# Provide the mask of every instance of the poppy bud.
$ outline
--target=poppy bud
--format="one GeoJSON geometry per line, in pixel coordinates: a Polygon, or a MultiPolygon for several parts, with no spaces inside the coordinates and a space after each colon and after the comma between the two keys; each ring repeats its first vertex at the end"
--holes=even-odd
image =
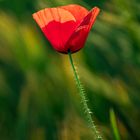
{"type": "Polygon", "coordinates": [[[33,14],[33,17],[41,29],[45,36],[49,41],[54,49],[59,52],[64,53],[68,53],[68,50],[72,53],[79,51],[80,49],[84,47],[85,42],[93,24],[95,21],[96,17],[100,11],[99,8],[95,7],[90,11],[86,10],[84,7],[77,5],[66,5],[68,6],[64,6],[53,8],[46,8],[37,12],[33,14]]]}

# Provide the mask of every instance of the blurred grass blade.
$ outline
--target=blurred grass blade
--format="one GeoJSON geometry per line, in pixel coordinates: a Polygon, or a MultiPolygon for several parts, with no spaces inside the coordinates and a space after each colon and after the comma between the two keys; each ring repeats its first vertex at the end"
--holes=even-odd
{"type": "Polygon", "coordinates": [[[114,140],[121,140],[119,132],[116,121],[116,117],[113,109],[110,109],[110,120],[113,133],[114,136],[114,140]]]}

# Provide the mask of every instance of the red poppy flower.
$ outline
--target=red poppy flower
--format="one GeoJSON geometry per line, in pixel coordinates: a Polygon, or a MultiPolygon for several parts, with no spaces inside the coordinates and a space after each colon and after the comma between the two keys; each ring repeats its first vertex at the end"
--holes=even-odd
{"type": "Polygon", "coordinates": [[[68,6],[64,6],[53,8],[46,8],[37,12],[33,14],[33,17],[37,23],[40,27],[46,37],[50,42],[54,49],[62,53],[68,53],[68,51],[71,51],[71,53],[77,52],[79,50],[84,46],[86,39],[90,30],[92,26],[95,21],[96,17],[100,11],[99,8],[95,7],[90,11],[86,10],[84,7],[77,5],[66,5],[68,6]]]}

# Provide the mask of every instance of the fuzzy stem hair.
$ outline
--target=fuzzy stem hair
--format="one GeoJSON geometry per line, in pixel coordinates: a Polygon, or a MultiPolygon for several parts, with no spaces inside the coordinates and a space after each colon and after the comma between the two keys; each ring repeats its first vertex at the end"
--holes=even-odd
{"type": "Polygon", "coordinates": [[[76,70],[74,65],[71,52],[69,51],[68,53],[71,66],[72,66],[72,68],[76,82],[77,87],[79,91],[80,98],[81,98],[82,107],[84,110],[84,112],[86,116],[86,120],[90,129],[91,129],[94,135],[95,139],[96,140],[103,140],[97,129],[93,120],[92,121],[91,112],[89,108],[88,109],[87,100],[85,95],[85,91],[82,85],[76,70]]]}

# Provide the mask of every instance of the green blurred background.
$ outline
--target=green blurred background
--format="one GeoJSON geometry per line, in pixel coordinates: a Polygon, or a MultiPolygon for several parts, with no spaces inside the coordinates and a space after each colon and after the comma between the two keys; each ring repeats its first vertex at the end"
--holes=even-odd
{"type": "Polygon", "coordinates": [[[140,65],[140,0],[63,0],[26,0],[22,1],[18,0],[0,0],[0,140],[93,140],[92,134],[85,121],[83,111],[80,104],[80,100],[77,89],[74,82],[74,79],[69,60],[67,55],[60,54],[54,51],[32,18],[32,13],[46,7],[51,7],[69,4],[79,4],[89,9],[95,6],[100,7],[101,12],[97,19],[95,24],[90,33],[88,39],[84,48],[73,56],[81,80],[85,88],[87,95],[89,107],[93,113],[92,116],[96,122],[97,126],[105,140],[115,140],[110,121],[110,109],[113,108],[116,115],[119,132],[122,140],[140,140],[140,65]]]}

